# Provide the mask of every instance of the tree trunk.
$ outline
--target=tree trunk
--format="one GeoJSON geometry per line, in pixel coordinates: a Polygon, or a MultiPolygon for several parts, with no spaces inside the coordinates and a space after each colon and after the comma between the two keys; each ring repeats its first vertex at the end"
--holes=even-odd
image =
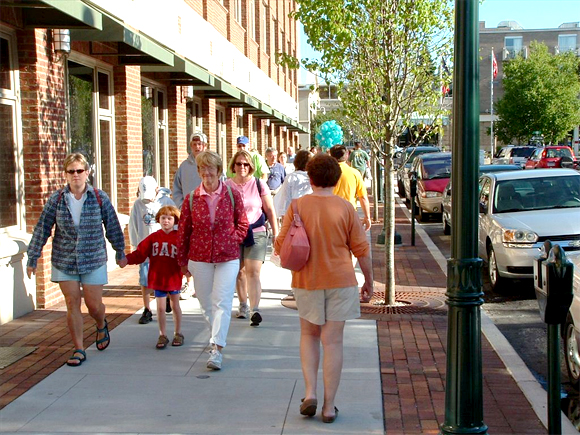
{"type": "Polygon", "coordinates": [[[395,212],[393,177],[393,161],[391,156],[393,148],[394,137],[392,135],[386,144],[387,148],[385,151],[386,156],[384,160],[384,221],[385,243],[385,303],[388,305],[395,305],[395,280],[394,257],[395,212]]]}
{"type": "Polygon", "coordinates": [[[373,222],[378,222],[378,184],[382,181],[378,179],[377,168],[377,154],[373,146],[371,150],[371,176],[372,174],[371,190],[373,198],[373,217],[372,215],[373,222]]]}

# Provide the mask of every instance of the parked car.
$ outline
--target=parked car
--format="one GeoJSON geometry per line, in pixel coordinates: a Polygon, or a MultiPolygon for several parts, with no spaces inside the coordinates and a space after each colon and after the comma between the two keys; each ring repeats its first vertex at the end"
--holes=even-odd
{"type": "Polygon", "coordinates": [[[533,171],[517,171],[482,174],[479,183],[479,229],[478,248],[479,256],[487,262],[491,287],[498,290],[509,280],[515,278],[533,278],[533,259],[537,256],[542,243],[548,239],[559,244],[566,251],[580,251],[580,173],[570,169],[540,169],[533,171]]]}
{"type": "MultiPolygon", "coordinates": [[[[414,172],[417,177],[417,193],[415,200],[420,220],[424,220],[428,215],[433,214],[441,215],[442,211],[442,194],[445,187],[448,183],[451,176],[451,153],[447,152],[439,152],[420,155],[414,161],[410,172],[414,172]]],[[[405,186],[405,192],[410,192],[410,183],[407,178],[405,186]]],[[[407,200],[411,201],[410,194],[407,194],[407,200]]]]}
{"type": "Polygon", "coordinates": [[[397,182],[399,197],[404,199],[408,196],[405,190],[405,182],[408,186],[408,173],[415,158],[420,155],[428,153],[441,152],[440,148],[435,146],[419,146],[415,147],[407,147],[404,151],[400,153],[400,163],[397,172],[397,182]]]}
{"type": "MultiPolygon", "coordinates": [[[[451,233],[452,217],[452,201],[451,197],[452,193],[451,187],[452,185],[451,180],[443,191],[442,204],[442,209],[443,231],[445,235],[449,235],[451,233]]],[[[480,175],[486,173],[506,171],[522,170],[521,166],[517,165],[501,165],[481,165],[479,168],[480,175]]]]}
{"type": "Polygon", "coordinates": [[[573,289],[574,295],[573,300],[562,331],[562,335],[564,340],[564,349],[565,359],[570,385],[578,391],[580,384],[580,357],[579,353],[580,339],[580,255],[571,255],[567,257],[574,264],[573,289]]]}
{"type": "Polygon", "coordinates": [[[533,146],[519,146],[509,145],[501,149],[492,160],[492,164],[517,164],[524,167],[528,159],[537,148],[533,146]]]}
{"type": "Polygon", "coordinates": [[[552,168],[568,167],[570,168],[575,166],[576,159],[572,149],[567,146],[547,146],[545,147],[536,149],[525,164],[525,169],[552,168]]]}

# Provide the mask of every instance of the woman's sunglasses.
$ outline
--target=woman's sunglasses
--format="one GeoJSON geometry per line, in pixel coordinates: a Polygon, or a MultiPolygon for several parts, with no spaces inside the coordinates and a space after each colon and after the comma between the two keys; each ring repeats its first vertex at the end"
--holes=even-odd
{"type": "Polygon", "coordinates": [[[250,164],[248,163],[236,162],[235,165],[239,167],[250,167],[250,164]]]}
{"type": "Polygon", "coordinates": [[[85,169],[73,169],[69,170],[66,170],[66,174],[67,173],[71,175],[77,174],[81,174],[86,171],[85,170],[85,169]]]}

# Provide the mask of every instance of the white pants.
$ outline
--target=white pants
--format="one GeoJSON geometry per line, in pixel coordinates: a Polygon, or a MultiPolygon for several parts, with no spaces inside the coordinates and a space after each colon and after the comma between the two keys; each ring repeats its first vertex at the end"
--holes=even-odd
{"type": "Polygon", "coordinates": [[[232,306],[236,283],[237,275],[239,271],[239,259],[221,263],[210,263],[189,261],[188,265],[188,269],[194,278],[194,286],[198,300],[200,304],[202,313],[208,325],[210,332],[210,344],[225,347],[227,334],[230,326],[232,306]]]}

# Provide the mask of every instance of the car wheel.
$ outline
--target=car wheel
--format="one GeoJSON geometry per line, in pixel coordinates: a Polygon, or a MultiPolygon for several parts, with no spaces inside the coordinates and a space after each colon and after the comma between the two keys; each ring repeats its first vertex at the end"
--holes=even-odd
{"type": "Polygon", "coordinates": [[[424,222],[426,219],[428,215],[428,214],[424,212],[420,205],[417,205],[418,215],[418,217],[419,221],[424,222]]]}
{"type": "Polygon", "coordinates": [[[576,337],[573,319],[569,313],[564,326],[564,349],[566,365],[570,383],[574,389],[578,390],[580,383],[580,358],[578,344],[576,337]]]}
{"type": "Polygon", "coordinates": [[[497,291],[501,290],[503,287],[505,282],[505,278],[502,278],[499,273],[497,265],[497,261],[495,253],[492,246],[490,244],[488,251],[488,275],[492,289],[492,290],[497,291]]]}
{"type": "Polygon", "coordinates": [[[444,235],[450,235],[451,231],[451,228],[448,222],[443,215],[443,231],[444,235]]]}

